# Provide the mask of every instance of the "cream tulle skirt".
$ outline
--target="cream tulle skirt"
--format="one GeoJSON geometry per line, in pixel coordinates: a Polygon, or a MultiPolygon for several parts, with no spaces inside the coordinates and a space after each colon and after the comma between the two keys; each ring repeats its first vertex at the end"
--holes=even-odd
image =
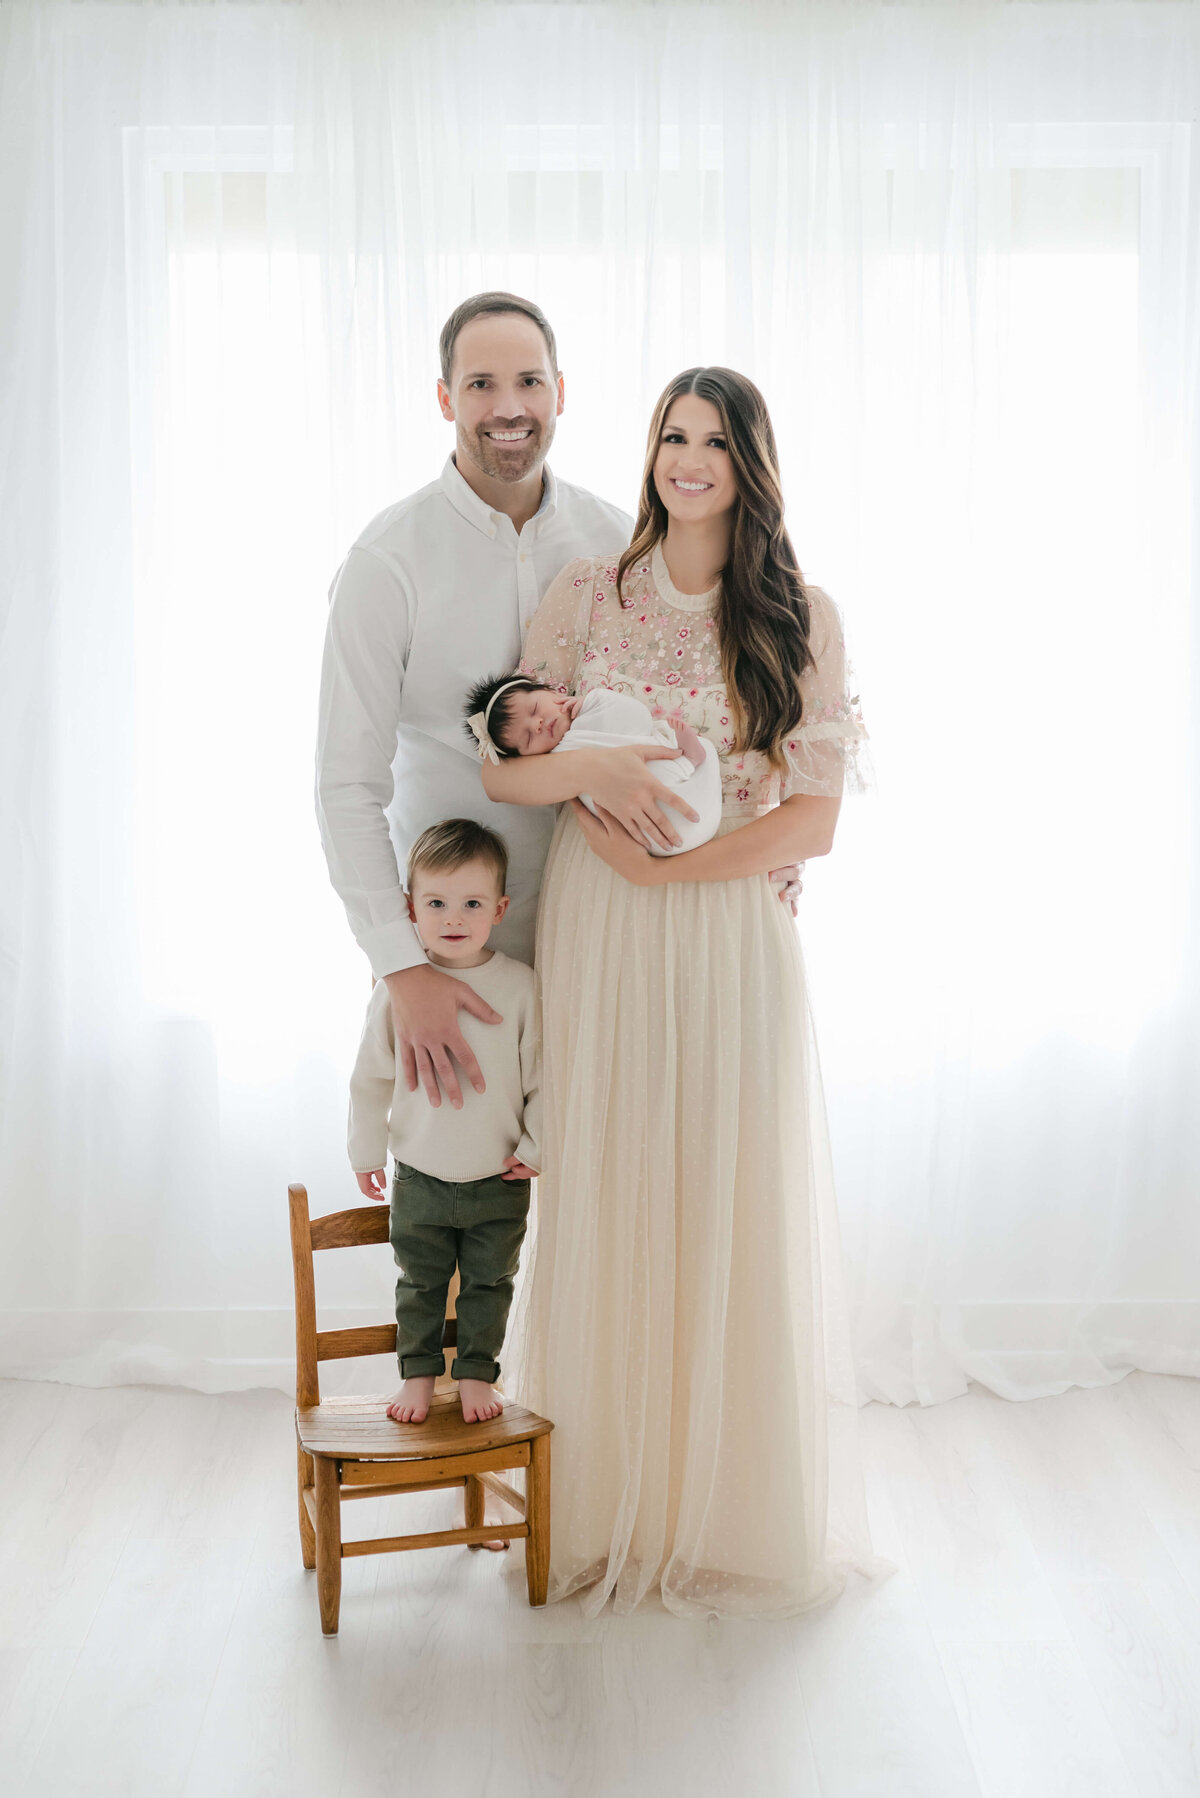
{"type": "Polygon", "coordinates": [[[548,861],[539,914],[538,963],[543,985],[545,1141],[532,1253],[514,1319],[508,1366],[515,1396],[553,1420],[551,1599],[588,1587],[586,1607],[597,1610],[611,1594],[625,1611],[655,1587],[679,1614],[771,1617],[791,1614],[835,1596],[852,1567],[873,1575],[889,1567],[872,1556],[856,1450],[856,1397],[842,1310],[834,1192],[802,959],[794,922],[763,876],[732,882],[635,888],[592,855],[568,808],[563,809],[548,861]]]}

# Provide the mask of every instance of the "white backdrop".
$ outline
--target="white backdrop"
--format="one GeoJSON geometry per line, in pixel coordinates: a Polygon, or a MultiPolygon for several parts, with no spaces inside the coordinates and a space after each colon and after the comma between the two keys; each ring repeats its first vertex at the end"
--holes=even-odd
{"type": "MultiPolygon", "coordinates": [[[[651,400],[682,365],[727,361],[764,386],[779,430],[791,526],[804,568],[842,603],[874,743],[879,795],[847,806],[835,856],[811,869],[801,915],[822,1039],[865,1397],[932,1403],[977,1380],[1014,1397],[1114,1379],[1131,1366],[1200,1373],[1200,1258],[1193,539],[1200,295],[1200,16],[1192,3],[491,4],[284,0],[222,5],[6,0],[0,102],[0,472],[0,967],[3,1223],[0,1372],[96,1382],[154,1378],[212,1388],[291,1383],[285,1182],[305,1178],[317,1210],[355,1197],[343,1152],[344,1091],[369,977],[326,881],[310,804],[315,691],[329,577],[367,517],[436,473],[450,445],[434,401],[436,332],[460,297],[494,285],[535,295],[557,326],[569,400],[552,460],[564,475],[632,507],[651,400]]],[[[384,1250],[372,1265],[321,1269],[331,1322],[388,1311],[391,1275],[384,1250]]]]}

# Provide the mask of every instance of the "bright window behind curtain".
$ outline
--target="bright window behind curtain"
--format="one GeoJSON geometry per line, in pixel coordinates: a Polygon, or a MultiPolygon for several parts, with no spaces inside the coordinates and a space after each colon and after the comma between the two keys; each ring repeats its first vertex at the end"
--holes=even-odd
{"type": "MultiPolygon", "coordinates": [[[[935,1400],[975,1377],[1014,1395],[1114,1377],[1129,1364],[1196,1371],[1200,1340],[1192,1187],[1200,1159],[1183,1078],[1196,1025],[1190,872],[1192,387],[1195,347],[1197,16],[1189,5],[444,5],[68,6],[34,2],[9,10],[9,67],[37,70],[9,115],[11,203],[24,207],[27,253],[0,301],[20,358],[9,444],[16,510],[5,544],[17,576],[5,664],[13,871],[4,877],[7,1190],[46,1192],[49,1213],[23,1211],[1,1338],[12,1371],[221,1384],[289,1383],[282,1185],[302,1176],[321,1208],[353,1196],[343,1159],[344,1089],[369,978],[326,880],[310,805],[315,689],[329,577],[371,513],[436,476],[450,443],[433,398],[437,329],[458,298],[487,286],[534,294],[556,325],[569,398],[552,459],[562,474],[632,508],[653,397],[682,365],[728,361],[760,381],[776,422],[792,529],[804,569],[842,604],[874,743],[878,796],[846,808],[834,857],[810,869],[802,914],[830,1102],[866,1395],[935,1400]],[[496,93],[519,92],[518,123],[496,123],[496,93]]],[[[347,1321],[388,1301],[386,1255],[370,1273],[336,1272],[326,1291],[347,1321]]]]}

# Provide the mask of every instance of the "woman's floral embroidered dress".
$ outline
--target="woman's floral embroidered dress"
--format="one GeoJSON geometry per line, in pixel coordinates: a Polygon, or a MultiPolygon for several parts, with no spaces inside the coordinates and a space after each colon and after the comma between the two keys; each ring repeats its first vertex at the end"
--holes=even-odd
{"type": "MultiPolygon", "coordinates": [[[[831,1598],[852,1568],[879,1571],[870,1547],[858,1465],[854,1382],[843,1315],[834,1196],[798,931],[764,874],[734,881],[634,887],[596,858],[564,806],[548,861],[539,914],[538,963],[543,986],[545,1137],[535,1242],[513,1324],[514,1390],[557,1424],[553,1441],[551,1597],[583,1589],[585,1608],[630,1608],[656,1588],[669,1609],[687,1615],[782,1616],[831,1598]]],[[[796,792],[833,796],[858,779],[856,757],[865,733],[847,678],[838,613],[823,592],[811,593],[814,664],[804,678],[804,708],[781,776],[758,754],[734,755],[713,615],[718,594],[679,594],[656,551],[617,594],[615,564],[575,562],[551,585],[530,627],[523,668],[549,685],[574,693],[605,685],[680,709],[722,753],[725,833],[796,792]]]]}
{"type": "Polygon", "coordinates": [[[683,713],[689,723],[711,740],[721,756],[725,816],[753,816],[795,793],[830,794],[860,786],[859,752],[866,735],[857,698],[848,692],[840,624],[833,602],[819,589],[810,589],[810,643],[817,661],[805,683],[804,716],[796,733],[785,744],[787,775],[777,774],[759,752],[733,755],[734,729],[722,678],[715,607],[717,590],[701,596],[682,595],[671,584],[659,549],[628,573],[624,598],[616,593],[617,564],[582,559],[563,571],[547,593],[532,625],[521,666],[526,675],[563,690],[584,693],[597,687],[610,688],[683,713]]]}

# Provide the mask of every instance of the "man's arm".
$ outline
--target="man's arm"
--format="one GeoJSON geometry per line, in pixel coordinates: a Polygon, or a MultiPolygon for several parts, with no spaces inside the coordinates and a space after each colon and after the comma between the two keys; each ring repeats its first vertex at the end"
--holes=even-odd
{"type": "Polygon", "coordinates": [[[426,962],[408,918],[385,812],[393,796],[392,764],[395,754],[410,630],[408,593],[398,575],[368,549],[352,548],[336,578],[332,592],[321,677],[316,786],[317,815],[332,883],[345,905],[351,928],[377,977],[426,962]]]}
{"type": "Polygon", "coordinates": [[[456,1109],[463,1102],[452,1056],[479,1092],[485,1089],[482,1073],[457,1024],[460,1005],[490,1024],[498,1017],[472,988],[429,965],[408,916],[385,813],[395,790],[392,776],[410,631],[409,595],[398,576],[368,549],[352,549],[334,583],[322,670],[317,759],[317,812],[331,879],[346,908],[350,925],[376,976],[386,980],[392,1004],[397,1054],[410,1091],[421,1079],[431,1104],[441,1104],[441,1085],[456,1109]]]}

